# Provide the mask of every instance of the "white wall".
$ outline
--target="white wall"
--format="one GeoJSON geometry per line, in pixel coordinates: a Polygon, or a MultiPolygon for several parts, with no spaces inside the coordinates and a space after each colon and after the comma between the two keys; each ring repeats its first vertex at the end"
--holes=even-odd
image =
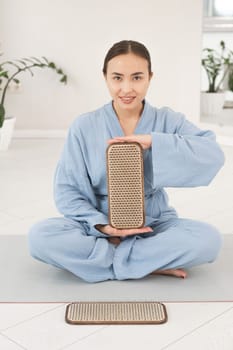
{"type": "Polygon", "coordinates": [[[22,88],[20,93],[7,94],[7,109],[9,114],[17,115],[17,129],[66,129],[74,118],[81,113],[96,108],[110,100],[101,72],[103,60],[107,50],[114,42],[124,39],[131,39],[141,41],[147,46],[151,53],[155,75],[148,94],[148,100],[154,105],[161,106],[166,105],[183,112],[193,121],[199,120],[200,76],[202,0],[120,0],[113,2],[106,0],[20,0],[1,0],[0,27],[2,49],[8,59],[29,56],[46,56],[60,65],[69,74],[69,82],[67,86],[62,86],[53,72],[38,71],[32,79],[29,74],[22,76],[22,88]]]}

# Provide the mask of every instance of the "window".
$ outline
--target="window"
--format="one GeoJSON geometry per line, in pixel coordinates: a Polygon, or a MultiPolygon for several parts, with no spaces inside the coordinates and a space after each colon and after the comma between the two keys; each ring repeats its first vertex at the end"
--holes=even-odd
{"type": "Polygon", "coordinates": [[[233,33],[233,1],[231,0],[203,0],[203,11],[204,15],[203,24],[203,30],[207,32],[214,31],[221,32],[225,32],[232,31],[233,33]]]}

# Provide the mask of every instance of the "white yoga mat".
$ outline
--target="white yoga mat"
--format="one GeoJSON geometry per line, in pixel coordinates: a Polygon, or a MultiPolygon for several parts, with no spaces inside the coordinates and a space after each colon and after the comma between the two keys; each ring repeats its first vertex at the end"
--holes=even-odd
{"type": "Polygon", "coordinates": [[[54,267],[35,260],[30,256],[28,250],[27,237],[23,236],[0,236],[0,276],[1,280],[0,295],[0,302],[63,302],[86,301],[150,301],[173,302],[233,301],[233,235],[225,235],[223,248],[216,262],[193,268],[188,271],[188,278],[183,280],[175,277],[165,276],[151,275],[139,280],[113,281],[109,281],[91,284],[83,281],[72,274],[54,267]]]}

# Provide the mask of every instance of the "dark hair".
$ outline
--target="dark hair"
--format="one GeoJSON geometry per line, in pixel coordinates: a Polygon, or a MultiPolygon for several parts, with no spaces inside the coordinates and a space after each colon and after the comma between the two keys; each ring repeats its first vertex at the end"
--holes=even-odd
{"type": "Polygon", "coordinates": [[[151,61],[150,54],[146,47],[143,44],[136,41],[128,40],[124,40],[114,44],[108,51],[104,61],[103,71],[104,75],[106,75],[108,62],[113,58],[119,55],[131,53],[146,59],[148,63],[148,67],[149,73],[150,75],[152,73],[151,66],[151,61]]]}

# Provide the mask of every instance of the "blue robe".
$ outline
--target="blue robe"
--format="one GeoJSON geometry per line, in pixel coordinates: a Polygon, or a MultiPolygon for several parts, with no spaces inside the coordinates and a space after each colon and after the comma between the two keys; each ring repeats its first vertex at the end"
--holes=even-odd
{"type": "Polygon", "coordinates": [[[221,241],[219,232],[209,224],[188,219],[179,218],[174,208],[169,205],[165,187],[192,187],[208,185],[224,163],[224,155],[216,141],[214,133],[208,130],[201,130],[191,123],[181,113],[177,113],[166,107],[158,109],[145,102],[143,111],[133,134],[152,134],[152,147],[144,151],[144,178],[146,225],[153,227],[153,232],[147,234],[128,236],[117,247],[107,240],[108,235],[102,233],[94,227],[98,224],[108,224],[108,199],[106,177],[106,155],[107,141],[117,136],[124,136],[123,132],[111,102],[97,110],[81,115],[72,123],[56,170],[54,184],[54,194],[56,205],[63,217],[47,219],[33,226],[29,234],[30,251],[33,257],[56,266],[70,271],[86,281],[94,282],[112,279],[121,279],[140,278],[156,270],[176,268],[186,268],[213,261],[219,252],[221,241]]]}

